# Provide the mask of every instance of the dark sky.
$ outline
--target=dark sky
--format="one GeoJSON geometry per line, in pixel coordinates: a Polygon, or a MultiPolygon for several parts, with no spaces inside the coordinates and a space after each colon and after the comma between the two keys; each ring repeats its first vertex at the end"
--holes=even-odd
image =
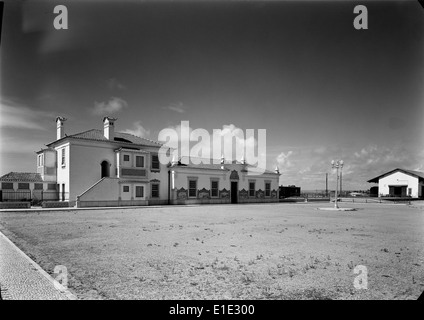
{"type": "Polygon", "coordinates": [[[116,125],[118,131],[132,132],[156,140],[160,129],[179,126],[180,121],[188,120],[192,128],[203,128],[210,131],[223,128],[267,129],[267,168],[281,167],[281,184],[296,184],[305,189],[325,189],[325,172],[333,179],[329,161],[342,158],[346,163],[343,174],[345,189],[370,188],[366,180],[397,167],[424,171],[423,134],[423,88],[424,10],[417,1],[311,1],[290,2],[286,1],[162,1],[154,3],[145,1],[33,1],[29,3],[5,1],[1,49],[1,175],[11,171],[35,171],[35,157],[33,152],[55,139],[55,116],[67,116],[66,131],[70,134],[93,128],[102,128],[102,117],[107,114],[118,118],[116,125]],[[53,9],[56,4],[66,4],[69,16],[69,30],[53,29],[53,9]],[[353,27],[354,7],[359,4],[366,5],[368,12],[368,30],[357,30],[353,27]]]}

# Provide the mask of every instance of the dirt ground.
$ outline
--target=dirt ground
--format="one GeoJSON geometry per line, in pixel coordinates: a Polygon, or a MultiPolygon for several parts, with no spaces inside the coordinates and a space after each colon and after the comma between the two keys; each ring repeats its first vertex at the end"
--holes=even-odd
{"type": "Polygon", "coordinates": [[[356,208],[356,211],[341,212],[316,210],[320,207],[332,207],[327,203],[178,206],[152,208],[26,212],[0,212],[0,230],[52,275],[55,265],[64,265],[68,271],[68,287],[80,299],[417,299],[424,289],[424,204],[416,202],[411,205],[342,203],[341,206],[356,208]],[[355,277],[366,273],[354,274],[354,268],[359,265],[365,266],[367,273],[367,289],[357,289],[354,285],[355,277]]]}

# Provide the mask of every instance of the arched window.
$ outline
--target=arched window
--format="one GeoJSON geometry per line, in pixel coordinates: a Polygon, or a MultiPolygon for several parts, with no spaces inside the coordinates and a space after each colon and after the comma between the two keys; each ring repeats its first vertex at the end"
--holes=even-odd
{"type": "Polygon", "coordinates": [[[101,162],[101,178],[105,177],[109,177],[110,175],[110,165],[108,161],[105,160],[101,162]]]}

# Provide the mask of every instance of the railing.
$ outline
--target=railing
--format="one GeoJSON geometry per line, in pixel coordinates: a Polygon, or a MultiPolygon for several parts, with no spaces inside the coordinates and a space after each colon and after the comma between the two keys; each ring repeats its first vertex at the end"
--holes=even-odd
{"type": "Polygon", "coordinates": [[[13,191],[1,190],[0,193],[1,194],[0,199],[2,201],[31,201],[32,198],[30,190],[26,191],[13,191]]]}
{"type": "Polygon", "coordinates": [[[330,195],[329,194],[321,193],[301,193],[300,196],[301,198],[305,198],[307,199],[312,198],[316,199],[317,198],[329,198],[330,195]]]}
{"type": "Polygon", "coordinates": [[[19,191],[11,190],[0,190],[0,201],[4,202],[9,201],[30,201],[35,205],[39,204],[44,201],[62,201],[69,200],[69,193],[67,192],[64,193],[56,191],[50,190],[23,190],[19,191]]]}

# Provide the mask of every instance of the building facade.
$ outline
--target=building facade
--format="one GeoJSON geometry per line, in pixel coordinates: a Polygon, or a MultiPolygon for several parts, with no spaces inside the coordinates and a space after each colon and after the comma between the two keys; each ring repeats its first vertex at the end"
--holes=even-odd
{"type": "Polygon", "coordinates": [[[408,170],[398,168],[378,176],[372,179],[368,180],[369,183],[378,183],[378,190],[377,192],[379,197],[403,197],[420,198],[424,197],[424,173],[416,171],[408,170]]]}
{"type": "Polygon", "coordinates": [[[0,201],[14,201],[31,200],[35,201],[52,200],[57,200],[57,186],[55,181],[47,180],[43,180],[42,175],[37,173],[11,172],[0,177],[0,201]]]}
{"type": "MultiPolygon", "coordinates": [[[[226,161],[221,158],[218,164],[192,164],[189,159],[179,159],[163,165],[159,160],[159,154],[163,148],[161,143],[129,134],[115,131],[115,119],[108,117],[103,118],[103,130],[93,129],[70,135],[65,134],[65,117],[56,117],[56,140],[47,144],[45,148],[37,152],[37,178],[50,188],[54,185],[58,200],[68,202],[70,206],[84,207],[107,206],[129,206],[175,204],[220,203],[278,202],[278,190],[279,172],[265,170],[261,175],[249,175],[249,168],[254,168],[243,161],[226,161]]],[[[166,152],[172,151],[165,148],[166,152]]]]}

